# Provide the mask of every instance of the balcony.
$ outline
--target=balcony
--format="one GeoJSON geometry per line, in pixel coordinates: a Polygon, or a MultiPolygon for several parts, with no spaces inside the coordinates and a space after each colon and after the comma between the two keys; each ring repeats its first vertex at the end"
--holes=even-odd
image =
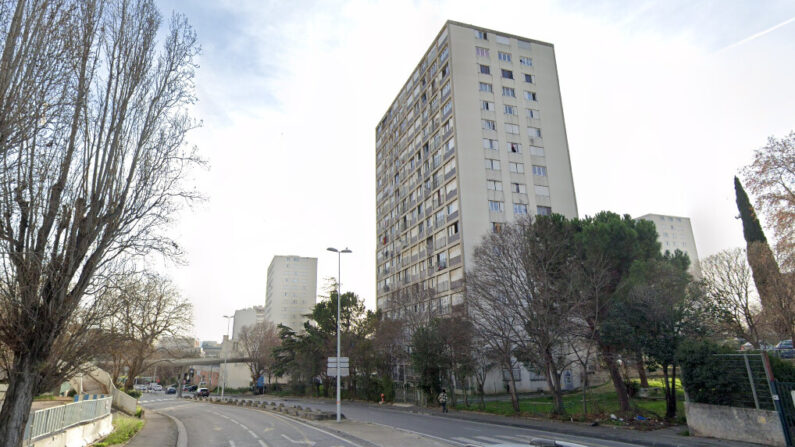
{"type": "Polygon", "coordinates": [[[457,256],[451,258],[449,263],[451,267],[456,266],[460,264],[462,259],[461,256],[457,256]]]}
{"type": "Polygon", "coordinates": [[[450,290],[456,290],[461,288],[464,286],[464,282],[463,279],[459,279],[461,280],[456,280],[451,282],[450,285],[450,290]]]}
{"type": "MultiPolygon", "coordinates": [[[[445,180],[448,180],[456,174],[456,170],[454,167],[453,169],[447,172],[446,172],[444,176],[445,180]]],[[[451,154],[453,153],[451,152],[450,152],[451,154]]]]}
{"type": "Polygon", "coordinates": [[[457,196],[457,190],[455,189],[446,194],[446,200],[449,200],[457,196]]]}
{"type": "Polygon", "coordinates": [[[447,218],[448,223],[458,217],[459,213],[459,211],[455,211],[455,212],[449,214],[447,218]]]}
{"type": "Polygon", "coordinates": [[[456,233],[456,234],[449,236],[448,241],[449,243],[453,243],[459,240],[460,240],[460,233],[456,233]]]}

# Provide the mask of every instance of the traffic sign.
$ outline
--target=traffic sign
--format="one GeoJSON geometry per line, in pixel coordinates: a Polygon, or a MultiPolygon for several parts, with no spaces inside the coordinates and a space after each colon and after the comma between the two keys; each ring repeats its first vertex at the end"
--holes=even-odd
{"type": "MultiPolygon", "coordinates": [[[[336,377],[337,373],[337,370],[336,365],[333,367],[329,367],[327,371],[327,376],[332,377],[336,377]]],[[[347,377],[350,375],[348,367],[340,367],[340,377],[347,377]]]]}
{"type": "MultiPolygon", "coordinates": [[[[348,368],[349,366],[349,358],[347,357],[340,357],[339,360],[340,368],[348,368]]],[[[338,359],[337,357],[329,357],[328,360],[328,368],[335,368],[337,367],[338,359]]]]}

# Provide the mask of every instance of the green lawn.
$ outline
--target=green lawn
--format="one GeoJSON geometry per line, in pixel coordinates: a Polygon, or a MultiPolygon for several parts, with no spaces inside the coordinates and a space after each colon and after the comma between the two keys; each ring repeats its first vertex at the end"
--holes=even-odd
{"type": "Polygon", "coordinates": [[[144,425],[144,421],[134,417],[124,415],[116,412],[113,416],[113,421],[114,431],[108,436],[100,442],[93,444],[94,447],[104,447],[114,445],[123,444],[133,437],[144,425]]]}
{"type": "MultiPolygon", "coordinates": [[[[603,416],[618,412],[619,407],[616,394],[611,383],[588,390],[588,414],[584,416],[583,409],[582,395],[580,391],[564,395],[564,403],[568,416],[580,419],[588,419],[603,416]]],[[[657,399],[644,399],[637,397],[630,400],[636,414],[661,420],[665,414],[665,403],[663,399],[662,380],[650,379],[650,386],[660,388],[657,399]]],[[[519,402],[521,414],[548,417],[552,414],[552,397],[521,398],[519,402]]],[[[510,401],[486,402],[486,410],[479,410],[476,397],[470,400],[475,403],[466,408],[460,401],[456,407],[460,410],[483,411],[490,413],[505,415],[515,415],[510,401]]],[[[684,416],[684,399],[681,384],[677,383],[677,415],[684,416]]]]}

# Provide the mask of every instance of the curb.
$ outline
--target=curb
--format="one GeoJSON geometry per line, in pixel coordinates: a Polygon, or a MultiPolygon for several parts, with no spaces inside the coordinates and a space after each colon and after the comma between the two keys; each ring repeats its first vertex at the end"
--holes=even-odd
{"type": "MultiPolygon", "coordinates": [[[[175,424],[177,428],[177,440],[176,447],[188,447],[187,431],[183,423],[178,419],[166,413],[157,412],[158,414],[166,416],[172,420],[175,424]]],[[[157,411],[151,410],[155,413],[157,411]]]]}

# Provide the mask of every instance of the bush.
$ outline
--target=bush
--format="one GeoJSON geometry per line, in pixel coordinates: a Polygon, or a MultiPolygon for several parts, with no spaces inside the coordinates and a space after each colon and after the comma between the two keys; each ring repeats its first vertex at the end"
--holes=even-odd
{"type": "Polygon", "coordinates": [[[640,383],[632,380],[630,380],[625,382],[625,386],[629,397],[631,398],[635,397],[638,393],[640,389],[640,383]]]}
{"type": "Polygon", "coordinates": [[[140,391],[136,390],[133,389],[133,390],[126,391],[127,394],[137,399],[141,397],[142,393],[140,391]]]}
{"type": "Polygon", "coordinates": [[[732,354],[737,353],[729,347],[721,346],[709,341],[687,341],[682,343],[677,352],[677,359],[681,367],[681,377],[683,386],[690,400],[700,403],[743,407],[749,405],[747,396],[751,395],[750,387],[745,370],[737,368],[727,368],[726,362],[722,361],[714,354],[732,354]]]}
{"type": "Polygon", "coordinates": [[[74,389],[70,389],[67,394],[67,397],[75,397],[73,396],[77,395],[77,391],[74,389]]]}

